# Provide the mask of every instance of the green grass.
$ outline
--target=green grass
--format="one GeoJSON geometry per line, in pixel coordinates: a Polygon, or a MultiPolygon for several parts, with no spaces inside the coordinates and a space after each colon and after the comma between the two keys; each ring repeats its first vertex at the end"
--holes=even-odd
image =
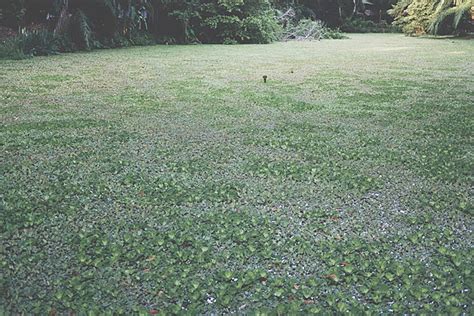
{"type": "Polygon", "coordinates": [[[351,35],[351,40],[277,43],[272,45],[164,46],[97,51],[18,61],[0,61],[1,147],[0,212],[0,313],[36,313],[80,311],[125,313],[140,312],[207,314],[238,313],[352,312],[469,314],[473,312],[473,158],[474,41],[417,39],[394,35],[351,35]]]}

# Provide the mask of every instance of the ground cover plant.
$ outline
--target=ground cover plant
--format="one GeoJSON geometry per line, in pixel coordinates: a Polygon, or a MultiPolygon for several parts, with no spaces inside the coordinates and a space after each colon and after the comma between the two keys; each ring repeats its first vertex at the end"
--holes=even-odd
{"type": "Polygon", "coordinates": [[[472,314],[473,273],[473,151],[474,45],[472,41],[411,38],[396,34],[367,34],[340,41],[288,42],[265,45],[156,46],[69,54],[16,61],[0,61],[0,162],[0,313],[51,314],[69,312],[167,314],[279,314],[339,312],[472,314]]]}

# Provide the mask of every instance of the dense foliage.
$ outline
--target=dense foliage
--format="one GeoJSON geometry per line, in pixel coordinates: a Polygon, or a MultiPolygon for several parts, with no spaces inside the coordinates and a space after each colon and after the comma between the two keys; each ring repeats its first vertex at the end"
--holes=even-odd
{"type": "Polygon", "coordinates": [[[341,25],[340,30],[347,33],[396,33],[400,32],[400,28],[395,25],[387,23],[387,21],[383,20],[379,23],[369,20],[355,17],[357,18],[347,19],[345,20],[343,25],[341,25]]]}
{"type": "Polygon", "coordinates": [[[394,0],[381,0],[369,2],[364,0],[316,1],[260,0],[77,0],[5,0],[0,7],[1,20],[0,24],[18,31],[22,38],[8,41],[0,47],[0,57],[9,55],[20,58],[29,55],[40,55],[60,51],[90,50],[96,48],[119,47],[134,45],[144,45],[158,42],[167,43],[267,43],[284,38],[291,38],[291,34],[300,31],[306,34],[314,33],[315,36],[303,36],[307,38],[339,38],[343,37],[334,28],[343,26],[345,31],[365,32],[370,31],[386,31],[389,18],[386,12],[394,0]],[[23,43],[32,43],[40,40],[41,47],[32,49],[23,43]]]}
{"type": "Polygon", "coordinates": [[[322,0],[316,1],[302,0],[144,0],[5,0],[0,4],[0,40],[2,40],[2,26],[18,31],[22,38],[7,41],[0,45],[0,57],[8,56],[19,58],[30,55],[38,55],[61,51],[69,51],[159,43],[269,43],[276,40],[292,38],[325,38],[316,34],[327,34],[329,38],[339,38],[343,36],[333,29],[338,28],[345,32],[396,32],[401,28],[407,34],[442,34],[463,33],[473,27],[470,21],[471,0],[336,0],[322,0]],[[31,48],[28,43],[39,42],[39,47],[31,48]],[[305,36],[292,36],[299,30],[305,36]],[[312,32],[318,24],[318,32],[312,32]],[[395,18],[394,26],[390,25],[395,18]],[[316,36],[306,36],[311,33],[316,36]]]}
{"type": "Polygon", "coordinates": [[[297,11],[297,14],[308,18],[319,19],[331,26],[336,27],[340,26],[348,20],[355,18],[367,20],[376,23],[380,23],[387,20],[391,22],[391,19],[387,12],[397,0],[373,0],[369,1],[365,0],[321,0],[317,1],[309,0],[275,0],[274,2],[279,8],[292,7],[297,11]]]}
{"type": "Polygon", "coordinates": [[[410,34],[449,34],[466,32],[472,30],[471,17],[471,9],[474,5],[472,0],[400,0],[389,13],[395,18],[395,24],[401,26],[404,32],[410,34]]]}
{"type": "Polygon", "coordinates": [[[75,49],[89,49],[104,46],[123,46],[125,41],[134,45],[137,37],[139,42],[143,41],[142,37],[146,35],[178,42],[193,42],[220,43],[227,39],[233,40],[244,43],[266,43],[275,40],[278,33],[278,25],[268,0],[208,0],[194,1],[144,0],[108,0],[92,1],[64,0],[29,2],[20,2],[9,0],[2,8],[3,16],[8,17],[3,19],[2,24],[20,30],[26,29],[31,30],[31,25],[38,25],[56,34],[70,37],[75,49]]]}

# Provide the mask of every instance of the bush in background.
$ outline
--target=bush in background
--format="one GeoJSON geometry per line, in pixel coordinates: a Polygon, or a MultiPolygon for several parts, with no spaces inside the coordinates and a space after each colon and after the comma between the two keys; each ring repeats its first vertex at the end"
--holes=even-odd
{"type": "Polygon", "coordinates": [[[44,56],[56,54],[61,51],[61,43],[62,41],[60,37],[55,35],[51,32],[45,30],[41,30],[23,34],[19,38],[19,46],[22,51],[25,55],[36,56],[44,56]]]}
{"type": "Polygon", "coordinates": [[[34,56],[44,56],[57,54],[60,52],[69,52],[75,50],[73,45],[68,38],[55,35],[53,33],[46,30],[36,30],[38,31],[28,32],[15,37],[10,38],[4,41],[0,46],[0,58],[5,59],[22,59],[34,56]]]}
{"type": "Polygon", "coordinates": [[[15,37],[8,39],[2,43],[0,43],[0,59],[9,59],[18,60],[28,58],[28,56],[24,54],[21,48],[20,47],[20,38],[18,37],[15,37]]]}
{"type": "Polygon", "coordinates": [[[357,17],[352,19],[347,19],[340,27],[341,31],[349,33],[395,33],[400,32],[400,28],[397,26],[389,24],[385,21],[382,20],[379,24],[370,20],[365,20],[357,17]]]}
{"type": "Polygon", "coordinates": [[[255,43],[264,44],[273,42],[278,40],[282,32],[282,28],[278,23],[273,13],[267,12],[268,13],[257,16],[250,16],[243,20],[242,24],[244,36],[243,42],[248,43],[255,43]]]}

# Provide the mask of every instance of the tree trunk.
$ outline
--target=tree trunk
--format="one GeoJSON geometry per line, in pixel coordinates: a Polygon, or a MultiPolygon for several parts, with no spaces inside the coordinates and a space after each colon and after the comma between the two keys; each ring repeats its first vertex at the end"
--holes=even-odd
{"type": "Polygon", "coordinates": [[[69,14],[68,9],[69,0],[63,0],[58,19],[56,25],[54,29],[54,34],[63,34],[66,30],[69,18],[69,14]]]}
{"type": "Polygon", "coordinates": [[[184,20],[183,21],[183,27],[184,43],[189,43],[188,28],[188,20],[186,19],[184,20]]]}

